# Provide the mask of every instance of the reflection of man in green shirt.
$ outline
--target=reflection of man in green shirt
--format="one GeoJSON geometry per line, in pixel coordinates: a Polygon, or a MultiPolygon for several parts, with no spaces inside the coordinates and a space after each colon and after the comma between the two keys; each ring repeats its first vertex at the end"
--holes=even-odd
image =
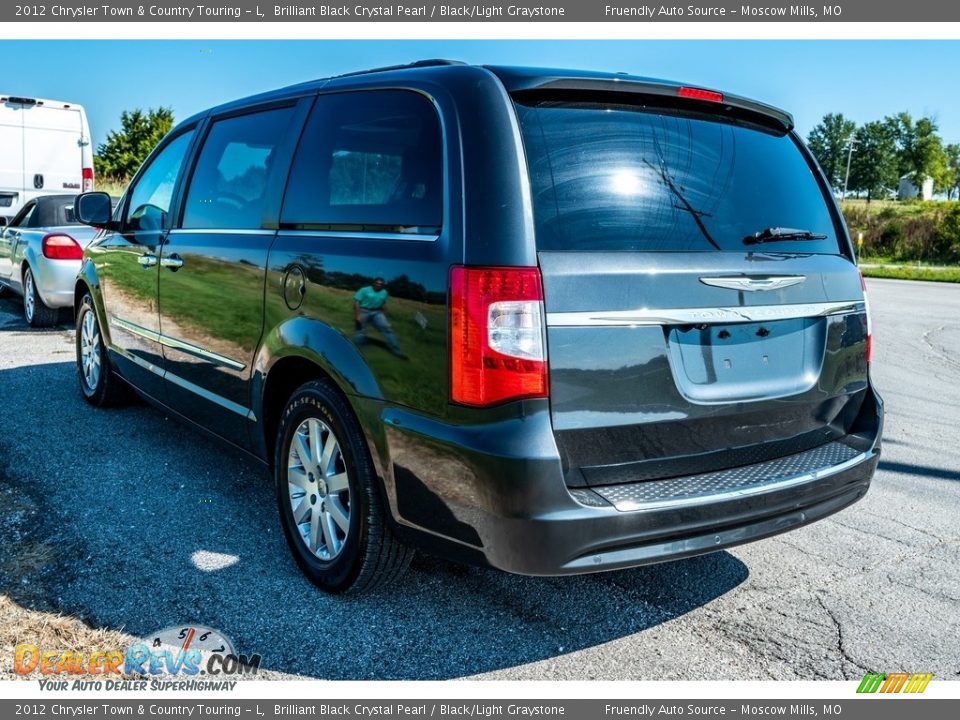
{"type": "Polygon", "coordinates": [[[357,291],[354,296],[354,306],[356,329],[354,340],[359,346],[366,342],[366,336],[364,330],[367,324],[373,325],[384,337],[390,350],[394,355],[403,356],[391,326],[386,317],[385,305],[389,297],[383,277],[376,277],[373,282],[372,286],[364,286],[357,291]]]}

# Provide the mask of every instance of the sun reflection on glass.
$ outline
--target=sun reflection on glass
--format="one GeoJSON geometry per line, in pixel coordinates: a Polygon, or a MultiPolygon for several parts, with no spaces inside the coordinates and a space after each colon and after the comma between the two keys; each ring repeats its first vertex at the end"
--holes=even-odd
{"type": "Polygon", "coordinates": [[[615,194],[625,196],[635,196],[645,194],[645,183],[641,177],[635,172],[631,170],[618,170],[610,176],[610,190],[615,194]]]}

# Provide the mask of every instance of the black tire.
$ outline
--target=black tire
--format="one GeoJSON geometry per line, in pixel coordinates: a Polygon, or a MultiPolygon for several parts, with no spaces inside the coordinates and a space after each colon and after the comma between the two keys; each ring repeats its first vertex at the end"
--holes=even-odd
{"type": "MultiPolygon", "coordinates": [[[[390,582],[403,574],[413,556],[413,551],[396,539],[386,521],[386,511],[378,486],[379,482],[360,427],[348,403],[329,382],[313,381],[302,386],[292,395],[283,412],[276,437],[274,471],[279,513],[287,542],[300,569],[318,587],[331,594],[361,593],[390,582]],[[334,471],[320,470],[322,457],[312,466],[318,477],[308,471],[308,462],[300,461],[303,471],[293,470],[316,490],[308,494],[291,480],[291,447],[298,432],[312,427],[327,431],[321,443],[325,450],[331,434],[336,447],[326,462],[334,471]],[[322,527],[323,511],[334,498],[340,509],[346,508],[348,530],[329,525],[335,535],[344,532],[344,538],[327,542],[327,530],[323,533],[324,547],[312,550],[302,528],[316,522],[322,527]],[[335,493],[333,481],[346,473],[345,488],[335,493]],[[301,521],[299,526],[294,518],[294,502],[301,521]],[[335,552],[330,548],[340,543],[335,552]],[[328,489],[324,478],[331,482],[328,489]]],[[[308,442],[307,454],[313,456],[313,437],[305,434],[297,437],[308,442]]]]}
{"type": "Polygon", "coordinates": [[[23,277],[23,298],[24,318],[31,327],[38,328],[56,325],[60,316],[58,309],[51,308],[44,303],[37,289],[32,270],[28,265],[24,270],[23,277]]]}
{"type": "Polygon", "coordinates": [[[83,296],[76,318],[76,338],[77,376],[81,392],[88,403],[97,407],[109,407],[123,404],[130,398],[130,391],[123,381],[114,374],[104,342],[102,333],[90,294],[83,296]],[[99,357],[99,371],[94,379],[85,372],[85,362],[83,354],[84,344],[84,330],[90,323],[95,330],[95,335],[92,339],[99,357]]]}

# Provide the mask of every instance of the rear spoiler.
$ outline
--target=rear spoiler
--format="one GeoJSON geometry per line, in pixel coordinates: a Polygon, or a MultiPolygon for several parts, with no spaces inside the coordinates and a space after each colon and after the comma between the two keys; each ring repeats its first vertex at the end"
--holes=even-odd
{"type": "Polygon", "coordinates": [[[791,114],[770,105],[738,96],[701,88],[627,77],[620,78],[559,77],[519,78],[513,77],[506,83],[508,92],[512,94],[525,94],[529,92],[553,92],[564,93],[572,91],[599,93],[619,93],[658,97],[686,104],[693,103],[705,107],[710,105],[724,107],[760,116],[788,132],[794,129],[795,123],[791,114]]]}

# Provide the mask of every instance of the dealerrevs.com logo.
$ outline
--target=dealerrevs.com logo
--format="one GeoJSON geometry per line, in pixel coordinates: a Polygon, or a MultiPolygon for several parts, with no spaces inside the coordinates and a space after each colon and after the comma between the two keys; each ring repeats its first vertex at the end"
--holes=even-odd
{"type": "Polygon", "coordinates": [[[14,672],[19,676],[40,678],[41,690],[90,689],[94,690],[195,689],[232,689],[235,682],[226,679],[257,674],[262,658],[259,654],[238,654],[231,640],[218,630],[194,625],[170,627],[143,638],[124,649],[118,648],[88,651],[66,651],[41,648],[31,643],[17,644],[14,656],[14,672]],[[64,679],[77,675],[90,676],[103,676],[104,679],[64,679]]]}
{"type": "Polygon", "coordinates": [[[890,694],[895,693],[916,694],[923,693],[933,676],[933,673],[910,673],[902,672],[885,674],[881,673],[867,672],[857,689],[857,693],[878,693],[890,694]]]}

